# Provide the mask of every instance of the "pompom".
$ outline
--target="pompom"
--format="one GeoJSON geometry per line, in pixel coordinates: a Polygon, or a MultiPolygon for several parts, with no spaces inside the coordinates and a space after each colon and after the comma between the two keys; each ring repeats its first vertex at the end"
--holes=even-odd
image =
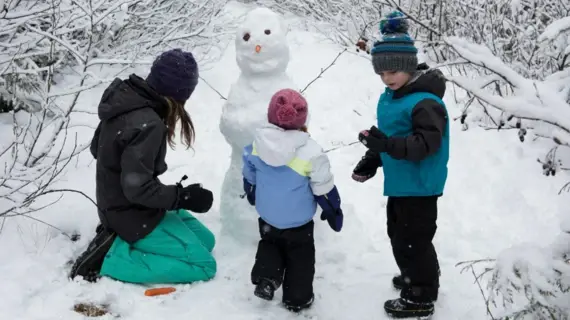
{"type": "Polygon", "coordinates": [[[398,11],[394,11],[386,16],[380,23],[379,27],[380,31],[383,35],[387,34],[398,33],[408,33],[409,24],[407,20],[404,15],[398,11]]]}
{"type": "Polygon", "coordinates": [[[294,120],[297,116],[297,112],[293,106],[288,105],[281,107],[277,112],[277,118],[280,123],[288,124],[294,121],[294,120]]]}

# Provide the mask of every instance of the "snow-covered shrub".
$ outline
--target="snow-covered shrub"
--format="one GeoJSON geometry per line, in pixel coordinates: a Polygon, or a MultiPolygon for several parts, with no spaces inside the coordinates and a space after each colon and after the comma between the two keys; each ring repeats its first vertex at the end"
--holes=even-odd
{"type": "Polygon", "coordinates": [[[538,46],[544,46],[549,48],[550,55],[557,58],[551,58],[549,66],[542,69],[537,65],[532,73],[530,64],[524,75],[514,66],[493,53],[487,46],[472,43],[458,37],[449,37],[444,41],[460,56],[453,64],[460,65],[467,65],[468,69],[459,76],[452,76],[448,79],[468,92],[465,104],[462,122],[469,116],[473,120],[482,121],[484,126],[499,129],[517,129],[522,142],[529,131],[537,137],[552,139],[555,144],[554,149],[542,161],[545,174],[555,174],[561,164],[555,156],[558,146],[566,147],[570,146],[570,88],[570,62],[567,58],[570,54],[570,29],[567,25],[568,18],[554,21],[534,40],[538,46]],[[559,51],[553,51],[553,46],[559,51]]]}
{"type": "MultiPolygon", "coordinates": [[[[455,27],[448,28],[444,35],[483,45],[489,51],[482,53],[480,49],[477,53],[497,57],[506,66],[522,77],[532,81],[544,81],[545,85],[552,86],[552,91],[559,91],[569,101],[567,82],[569,62],[567,49],[570,44],[570,35],[557,25],[570,14],[570,6],[564,6],[563,1],[557,0],[516,1],[504,0],[494,1],[490,0],[474,0],[465,2],[463,6],[449,6],[446,14],[454,16],[455,27]],[[471,14],[465,15],[465,10],[469,10],[471,14]]],[[[480,95],[473,95],[469,89],[467,99],[461,102],[465,103],[465,112],[461,120],[482,123],[485,127],[498,129],[509,128],[523,129],[518,132],[522,140],[527,131],[535,126],[535,123],[525,121],[521,124],[521,119],[499,107],[499,111],[493,110],[492,104],[481,99],[480,95]]],[[[513,83],[495,71],[480,63],[485,60],[478,56],[472,64],[470,58],[474,56],[464,50],[461,55],[454,54],[447,62],[452,68],[452,73],[482,77],[481,88],[500,97],[512,95],[516,91],[521,92],[520,88],[514,88],[513,83]]]]}
{"type": "MultiPolygon", "coordinates": [[[[222,25],[216,25],[216,18],[226,1],[222,0],[191,1],[183,0],[164,0],[160,1],[148,0],[104,0],[95,2],[90,0],[52,0],[44,2],[24,0],[9,3],[6,11],[0,14],[0,80],[8,91],[19,104],[28,110],[37,111],[53,102],[46,101],[45,93],[52,90],[62,72],[87,72],[87,69],[113,64],[127,65],[139,62],[148,63],[149,58],[168,47],[180,47],[191,50],[200,58],[217,42],[216,38],[222,34],[222,25]],[[41,89],[42,82],[49,86],[41,89]]],[[[98,83],[109,79],[98,79],[92,71],[79,86],[82,90],[87,80],[98,83]]]]}
{"type": "Polygon", "coordinates": [[[520,244],[502,251],[496,260],[483,260],[460,263],[463,267],[463,271],[471,270],[480,286],[486,304],[488,315],[493,319],[516,320],[514,319],[561,320],[570,319],[570,255],[570,232],[563,228],[554,242],[546,246],[542,246],[532,243],[520,244]],[[488,264],[478,276],[475,271],[477,265],[483,263],[488,264]],[[483,292],[482,281],[487,281],[487,293],[483,292]]]}
{"type": "MultiPolygon", "coordinates": [[[[554,319],[561,320],[570,318],[570,294],[570,266],[567,262],[569,252],[555,252],[553,246],[542,248],[534,244],[525,244],[507,249],[500,254],[497,260],[488,286],[491,290],[490,301],[494,303],[501,299],[503,306],[510,307],[508,313],[500,318],[513,319],[554,319]]],[[[564,233],[560,237],[568,244],[570,235],[564,233]]]]}
{"type": "Polygon", "coordinates": [[[213,55],[208,55],[213,48],[220,48],[223,39],[231,25],[220,18],[221,11],[228,0],[139,0],[123,6],[123,12],[120,18],[123,23],[122,27],[113,29],[114,38],[112,51],[114,55],[133,58],[141,54],[153,56],[161,52],[167,47],[171,48],[178,47],[192,51],[204,66],[204,59],[210,60],[215,59],[220,52],[216,51],[213,55]]]}

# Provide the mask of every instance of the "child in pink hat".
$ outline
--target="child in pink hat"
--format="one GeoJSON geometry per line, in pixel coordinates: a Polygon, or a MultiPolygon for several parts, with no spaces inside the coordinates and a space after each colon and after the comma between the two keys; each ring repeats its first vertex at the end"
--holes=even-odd
{"type": "Polygon", "coordinates": [[[268,110],[268,124],[257,130],[253,144],[244,148],[243,163],[244,188],[249,202],[255,206],[259,216],[259,228],[261,237],[251,275],[252,281],[256,286],[254,294],[263,299],[272,300],[275,290],[283,284],[283,303],[287,309],[297,312],[310,307],[314,299],[313,286],[315,267],[314,225],[313,220],[318,204],[322,209],[321,220],[327,220],[331,228],[337,232],[341,231],[343,220],[340,196],[335,185],[328,158],[318,143],[311,138],[307,132],[308,104],[301,94],[291,89],[284,89],[277,92],[271,99],[268,110]]]}

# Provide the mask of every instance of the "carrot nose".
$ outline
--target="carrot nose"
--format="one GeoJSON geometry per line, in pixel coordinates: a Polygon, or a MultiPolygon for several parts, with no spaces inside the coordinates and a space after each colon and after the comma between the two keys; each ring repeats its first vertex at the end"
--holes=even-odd
{"type": "Polygon", "coordinates": [[[256,45],[255,49],[256,53],[259,53],[261,50],[261,46],[260,45],[256,45]]]}

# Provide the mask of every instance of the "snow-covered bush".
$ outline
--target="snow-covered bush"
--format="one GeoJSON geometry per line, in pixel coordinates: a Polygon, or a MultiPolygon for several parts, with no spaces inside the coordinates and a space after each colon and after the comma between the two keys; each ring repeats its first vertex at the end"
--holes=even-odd
{"type": "Polygon", "coordinates": [[[115,55],[133,58],[141,54],[153,56],[161,52],[167,47],[178,47],[190,50],[197,56],[202,67],[205,62],[216,58],[220,52],[216,51],[210,55],[212,49],[219,49],[230,25],[220,18],[221,11],[228,0],[141,0],[132,2],[129,6],[124,6],[124,16],[120,17],[125,24],[114,31],[115,39],[111,52],[115,55]]]}
{"type": "Polygon", "coordinates": [[[487,293],[483,292],[483,288],[480,284],[481,292],[485,300],[488,314],[492,319],[514,320],[520,319],[555,320],[570,319],[570,255],[570,229],[563,229],[554,242],[546,246],[542,246],[532,243],[520,244],[504,250],[499,254],[497,259],[460,263],[463,267],[463,271],[470,270],[476,278],[477,282],[487,281],[487,293]],[[488,264],[480,274],[475,274],[476,266],[483,263],[488,264]]]}
{"type": "Polygon", "coordinates": [[[462,5],[448,6],[445,14],[453,17],[454,26],[442,31],[446,36],[455,36],[466,39],[472,42],[485,45],[493,54],[501,59],[518,73],[527,78],[541,80],[557,71],[562,70],[566,61],[564,50],[570,44],[567,38],[562,37],[547,43],[541,41],[540,35],[554,22],[570,15],[570,7],[560,0],[534,0],[530,1],[494,0],[470,0],[462,3],[462,5]]]}
{"type": "MultiPolygon", "coordinates": [[[[570,64],[568,58],[569,53],[567,49],[570,44],[569,35],[559,25],[570,13],[570,6],[565,5],[559,0],[514,1],[506,0],[494,1],[488,0],[482,1],[465,1],[464,6],[449,6],[446,14],[454,16],[454,26],[446,30],[445,35],[483,45],[489,51],[485,52],[478,50],[478,54],[497,57],[507,67],[523,78],[532,81],[542,81],[554,91],[560,91],[568,103],[569,97],[565,81],[568,77],[567,70],[570,64]],[[466,15],[464,10],[469,10],[471,14],[466,15]]],[[[452,55],[445,62],[453,67],[451,73],[483,77],[480,88],[501,97],[513,95],[515,91],[522,92],[521,87],[513,88],[512,76],[507,80],[499,70],[491,70],[496,64],[490,66],[480,64],[485,60],[468,53],[463,47],[461,53],[452,55]]],[[[507,112],[499,105],[499,111],[494,111],[490,102],[482,100],[480,94],[475,95],[468,89],[468,98],[461,102],[465,103],[465,113],[460,121],[482,123],[485,127],[498,129],[509,128],[518,129],[522,140],[528,129],[534,128],[536,123],[523,121],[514,114],[507,112]]],[[[539,88],[532,91],[540,96],[539,88]]]]}
{"type": "MultiPolygon", "coordinates": [[[[499,129],[508,128],[517,129],[522,142],[529,131],[537,137],[552,139],[555,144],[554,148],[570,146],[570,84],[570,62],[567,58],[570,54],[570,28],[564,23],[568,18],[555,21],[536,36],[535,42],[540,46],[548,47],[551,57],[549,67],[540,68],[536,65],[533,72],[530,64],[523,74],[514,66],[493,53],[487,46],[474,44],[458,37],[446,37],[446,43],[460,56],[453,64],[460,65],[467,65],[470,71],[465,70],[460,76],[452,76],[448,79],[468,92],[461,121],[465,122],[468,116],[483,123],[487,127],[499,129]],[[553,51],[552,45],[559,51],[553,51]],[[481,108],[473,108],[474,105],[481,108]]],[[[542,162],[545,175],[554,174],[560,169],[560,163],[556,157],[556,149],[552,150],[542,162]]],[[[539,48],[535,51],[543,50],[539,48]]]]}

